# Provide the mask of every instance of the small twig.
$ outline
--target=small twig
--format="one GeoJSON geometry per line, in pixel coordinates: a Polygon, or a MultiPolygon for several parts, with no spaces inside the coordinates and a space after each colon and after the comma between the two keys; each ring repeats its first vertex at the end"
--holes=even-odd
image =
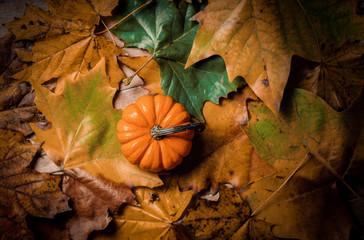
{"type": "Polygon", "coordinates": [[[140,6],[136,9],[117,22],[110,27],[109,28],[97,33],[94,34],[98,35],[104,33],[110,29],[111,29],[119,24],[125,20],[130,16],[144,7],[150,4],[154,0],[151,0],[147,2],[140,6]]]}
{"type": "Polygon", "coordinates": [[[251,217],[254,217],[260,209],[268,203],[287,183],[293,176],[302,166],[306,161],[310,155],[311,154],[307,153],[303,160],[302,160],[296,168],[288,177],[280,186],[274,193],[270,196],[256,209],[254,211],[251,215],[251,217]]]}

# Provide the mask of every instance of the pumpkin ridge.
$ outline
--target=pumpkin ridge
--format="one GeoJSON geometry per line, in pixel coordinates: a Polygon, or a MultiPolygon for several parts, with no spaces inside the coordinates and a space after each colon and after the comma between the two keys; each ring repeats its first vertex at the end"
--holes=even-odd
{"type": "Polygon", "coordinates": [[[133,103],[126,108],[125,109],[122,116],[123,120],[129,124],[134,125],[138,127],[142,127],[144,128],[149,127],[148,122],[143,113],[139,108],[137,104],[133,103]],[[125,111],[130,111],[131,108],[133,110],[138,113],[135,114],[139,117],[132,118],[132,116],[136,116],[131,113],[125,111]]]}

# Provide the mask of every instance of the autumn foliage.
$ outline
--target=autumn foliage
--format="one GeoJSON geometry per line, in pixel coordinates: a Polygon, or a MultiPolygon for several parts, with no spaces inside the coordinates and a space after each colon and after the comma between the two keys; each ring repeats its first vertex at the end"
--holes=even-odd
{"type": "MultiPolygon", "coordinates": [[[[24,15],[6,24],[9,33],[1,40],[0,85],[0,239],[311,239],[358,239],[364,236],[363,172],[364,168],[363,92],[364,60],[364,5],[356,1],[298,0],[281,1],[239,0],[190,1],[100,0],[46,0],[48,10],[28,5],[24,15]],[[122,152],[117,136],[117,123],[122,118],[124,109],[143,95],[168,95],[187,109],[184,121],[203,122],[206,129],[195,132],[191,151],[187,157],[178,156],[178,167],[152,173],[129,162],[122,152]]],[[[122,141],[122,148],[130,154],[147,149],[141,141],[130,147],[122,141]]],[[[149,154],[166,157],[166,151],[161,146],[149,154]]],[[[148,128],[141,134],[151,139],[148,128]]],[[[184,148],[175,142],[173,147],[184,148]]]]}

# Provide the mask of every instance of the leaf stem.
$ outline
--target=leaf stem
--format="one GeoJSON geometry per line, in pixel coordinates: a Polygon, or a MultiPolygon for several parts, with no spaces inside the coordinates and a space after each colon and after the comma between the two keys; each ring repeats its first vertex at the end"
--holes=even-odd
{"type": "Polygon", "coordinates": [[[307,160],[310,155],[312,154],[308,153],[306,155],[296,168],[287,178],[279,187],[274,193],[270,196],[256,209],[254,211],[251,215],[251,217],[254,217],[259,211],[260,210],[282,189],[293,176],[294,174],[298,172],[298,171],[303,165],[307,160]]]}
{"type": "Polygon", "coordinates": [[[116,45],[116,44],[112,34],[107,26],[103,20],[101,18],[101,21],[104,26],[109,34],[110,37],[114,45],[115,47],[116,45]]]}
{"type": "Polygon", "coordinates": [[[154,126],[150,131],[152,137],[157,140],[161,140],[162,139],[167,135],[181,132],[196,129],[203,130],[205,125],[201,122],[195,122],[193,123],[192,123],[176,126],[175,127],[163,128],[161,126],[157,125],[154,126]]]}
{"type": "Polygon", "coordinates": [[[154,55],[155,57],[154,53],[144,64],[143,62],[143,65],[139,67],[139,69],[134,72],[136,73],[134,73],[130,76],[122,80],[125,85],[129,85],[131,81],[145,66],[153,59],[154,59],[154,55]]]}
{"type": "Polygon", "coordinates": [[[110,28],[111,29],[119,24],[125,20],[130,16],[144,7],[148,5],[154,1],[152,0],[149,1],[143,4],[120,20],[112,25],[112,26],[102,31],[95,33],[97,35],[105,33],[107,30],[108,32],[110,28]]]}

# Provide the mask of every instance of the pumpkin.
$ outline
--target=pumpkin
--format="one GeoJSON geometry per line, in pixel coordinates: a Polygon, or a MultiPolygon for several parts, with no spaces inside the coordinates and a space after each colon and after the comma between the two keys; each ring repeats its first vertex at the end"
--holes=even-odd
{"type": "Polygon", "coordinates": [[[171,97],[162,95],[150,96],[141,96],[135,103],[129,105],[124,109],[121,120],[117,123],[117,136],[118,140],[121,144],[121,150],[124,156],[133,164],[137,164],[143,169],[155,172],[159,172],[163,170],[170,170],[174,168],[182,162],[183,158],[189,154],[192,146],[192,139],[194,135],[193,127],[190,126],[190,116],[183,106],[179,103],[175,103],[171,97]]]}

